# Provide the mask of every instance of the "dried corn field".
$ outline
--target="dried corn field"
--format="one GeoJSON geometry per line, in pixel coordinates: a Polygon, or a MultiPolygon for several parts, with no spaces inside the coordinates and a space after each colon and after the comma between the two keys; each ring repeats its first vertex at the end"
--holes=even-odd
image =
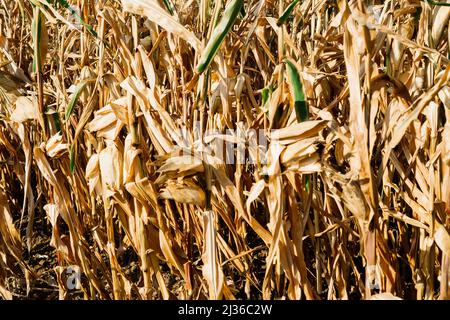
{"type": "Polygon", "coordinates": [[[160,0],[1,0],[0,9],[0,299],[428,299],[450,298],[450,64],[449,3],[415,0],[308,0],[296,1],[252,0],[160,0]]]}

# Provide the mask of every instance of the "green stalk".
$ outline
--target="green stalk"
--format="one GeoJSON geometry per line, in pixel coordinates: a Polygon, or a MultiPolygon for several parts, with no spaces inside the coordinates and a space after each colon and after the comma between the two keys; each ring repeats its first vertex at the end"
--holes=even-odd
{"type": "MultiPolygon", "coordinates": [[[[300,75],[294,63],[290,60],[286,58],[285,61],[287,68],[287,72],[288,78],[294,98],[294,106],[296,114],[297,122],[301,122],[309,120],[309,114],[308,107],[306,101],[302,83],[300,77],[300,75]]],[[[310,178],[308,174],[305,178],[305,187],[307,192],[309,192],[310,182],[310,178]]]]}
{"type": "MultiPolygon", "coordinates": [[[[297,120],[299,122],[307,121],[309,118],[309,112],[301,80],[300,75],[294,62],[288,59],[284,59],[287,67],[287,72],[288,78],[294,98],[294,104],[297,120]]],[[[320,260],[320,238],[317,238],[314,244],[315,248],[316,266],[316,287],[318,294],[322,294],[322,266],[320,260]]],[[[309,174],[304,176],[305,189],[308,194],[310,201],[312,201],[313,194],[313,190],[316,184],[316,174],[310,175],[309,174]]],[[[313,208],[314,220],[314,231],[316,234],[320,232],[320,225],[319,214],[316,209],[313,208]]]]}

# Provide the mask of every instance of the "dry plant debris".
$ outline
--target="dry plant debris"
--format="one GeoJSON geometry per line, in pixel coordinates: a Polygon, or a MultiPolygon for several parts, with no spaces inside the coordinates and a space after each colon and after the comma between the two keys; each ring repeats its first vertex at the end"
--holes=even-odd
{"type": "Polygon", "coordinates": [[[291,1],[255,0],[97,0],[0,0],[0,298],[7,299],[444,299],[450,298],[450,64],[450,2],[411,0],[313,0],[291,1]]]}

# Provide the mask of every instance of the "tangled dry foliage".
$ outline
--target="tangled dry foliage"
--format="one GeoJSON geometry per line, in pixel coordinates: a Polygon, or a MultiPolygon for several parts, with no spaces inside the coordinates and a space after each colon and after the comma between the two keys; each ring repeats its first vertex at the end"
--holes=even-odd
{"type": "Polygon", "coordinates": [[[450,252],[449,217],[450,203],[450,69],[448,65],[450,8],[430,1],[410,0],[305,0],[301,1],[243,0],[217,1],[98,0],[94,1],[1,0],[0,5],[0,294],[3,298],[96,299],[449,299],[450,252]],[[71,291],[66,270],[70,266],[81,273],[81,286],[71,291]],[[226,162],[217,146],[225,141],[235,147],[228,156],[245,161],[226,162]],[[250,136],[261,131],[268,142],[266,147],[250,136]],[[229,13],[238,7],[236,18],[229,13]],[[214,38],[225,34],[223,42],[214,38]],[[200,61],[207,61],[202,71],[200,61]]]}

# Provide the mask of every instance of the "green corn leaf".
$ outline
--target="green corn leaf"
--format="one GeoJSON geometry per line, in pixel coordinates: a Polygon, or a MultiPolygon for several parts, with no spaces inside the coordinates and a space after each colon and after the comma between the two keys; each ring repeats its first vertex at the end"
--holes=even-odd
{"type": "Polygon", "coordinates": [[[246,14],[245,8],[243,5],[241,8],[240,15],[243,19],[245,17],[247,13],[246,14]]]}
{"type": "Polygon", "coordinates": [[[292,13],[295,7],[299,2],[299,0],[294,0],[285,10],[282,14],[277,21],[277,25],[279,26],[285,23],[289,17],[292,13]]]}
{"type": "Polygon", "coordinates": [[[69,151],[70,165],[69,164],[71,174],[75,173],[74,172],[75,166],[75,149],[73,145],[72,146],[69,151]]]}
{"type": "MultiPolygon", "coordinates": [[[[262,107],[265,107],[268,102],[273,91],[273,87],[270,83],[269,85],[262,89],[261,95],[262,97],[262,107]]],[[[265,112],[266,116],[268,116],[268,111],[265,112]]]]}
{"type": "Polygon", "coordinates": [[[213,60],[226,36],[235,22],[242,7],[243,7],[244,1],[242,0],[233,0],[228,3],[225,9],[224,13],[220,21],[214,29],[206,47],[202,55],[196,68],[197,72],[201,73],[205,71],[213,60]]]}
{"type": "Polygon", "coordinates": [[[287,73],[290,86],[293,93],[294,99],[294,104],[297,120],[298,122],[302,122],[308,120],[309,116],[308,107],[306,101],[302,83],[301,82],[299,73],[294,63],[288,59],[284,59],[287,67],[287,73]]]}
{"type": "Polygon", "coordinates": [[[42,72],[42,65],[44,61],[47,52],[48,40],[47,30],[46,29],[44,16],[41,11],[38,7],[36,7],[34,13],[31,30],[32,30],[32,35],[34,47],[33,60],[33,73],[42,72]]]}
{"type": "Polygon", "coordinates": [[[86,81],[82,81],[76,88],[75,91],[70,100],[66,109],[65,116],[65,121],[67,121],[73,111],[74,107],[76,104],[82,92],[86,86],[86,84],[90,81],[88,80],[84,80],[86,81]]]}
{"type": "Polygon", "coordinates": [[[261,92],[262,98],[262,105],[265,106],[269,99],[269,89],[270,88],[266,87],[262,89],[262,94],[261,92]]]}
{"type": "Polygon", "coordinates": [[[163,0],[163,2],[166,8],[172,16],[173,14],[174,16],[174,9],[172,3],[168,0],[163,0]]]}
{"type": "Polygon", "coordinates": [[[431,0],[427,0],[428,3],[435,6],[450,6],[450,3],[440,2],[435,1],[431,0]]]}
{"type": "Polygon", "coordinates": [[[61,120],[60,122],[59,114],[56,112],[52,115],[55,126],[57,132],[61,132],[61,120]]]}

